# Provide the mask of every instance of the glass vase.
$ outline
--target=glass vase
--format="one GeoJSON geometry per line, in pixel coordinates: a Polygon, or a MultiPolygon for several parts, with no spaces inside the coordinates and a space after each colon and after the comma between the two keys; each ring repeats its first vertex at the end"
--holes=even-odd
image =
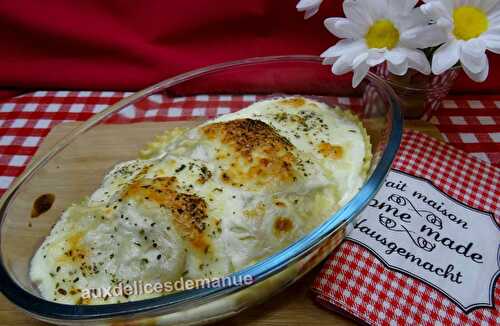
{"type": "Polygon", "coordinates": [[[416,119],[429,120],[440,106],[442,101],[448,94],[460,72],[460,67],[454,67],[439,75],[425,75],[415,70],[411,69],[404,75],[400,76],[390,73],[386,64],[378,65],[374,70],[375,74],[383,78],[394,90],[400,102],[401,109],[406,119],[416,119]]]}

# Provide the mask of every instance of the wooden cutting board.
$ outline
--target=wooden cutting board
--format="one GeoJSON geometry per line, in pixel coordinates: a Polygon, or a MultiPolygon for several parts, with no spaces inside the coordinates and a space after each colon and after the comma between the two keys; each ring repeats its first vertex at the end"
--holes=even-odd
{"type": "MultiPolygon", "coordinates": [[[[343,325],[354,325],[352,321],[340,315],[319,307],[313,301],[310,296],[309,288],[315,276],[319,272],[319,267],[317,267],[295,284],[261,305],[246,310],[236,316],[222,322],[219,325],[343,325]]],[[[88,151],[94,151],[99,163],[95,165],[89,164],[84,165],[86,169],[93,168],[102,173],[103,169],[111,167],[110,159],[105,153],[118,150],[125,152],[122,159],[132,159],[136,156],[141,144],[145,144],[166,128],[165,123],[149,123],[145,129],[144,124],[120,125],[108,125],[94,129],[83,136],[78,145],[88,151]],[[103,137],[118,137],[124,147],[110,146],[98,141],[103,137]],[[128,138],[134,141],[127,142],[128,138]]],[[[19,310],[2,295],[0,295],[0,324],[5,325],[47,325],[33,319],[19,310]]],[[[35,158],[46,152],[55,144],[77,126],[79,123],[72,122],[60,124],[53,128],[44,140],[35,156],[35,158]]],[[[421,121],[407,121],[405,128],[421,131],[437,139],[442,140],[440,133],[434,125],[421,121]]],[[[185,126],[193,125],[193,122],[168,122],[168,127],[185,126]]],[[[77,151],[68,151],[69,162],[78,162],[77,151]]],[[[76,177],[72,182],[79,182],[76,177]]],[[[90,192],[84,190],[85,194],[90,192]]],[[[100,175],[95,176],[100,179],[100,175]]]]}

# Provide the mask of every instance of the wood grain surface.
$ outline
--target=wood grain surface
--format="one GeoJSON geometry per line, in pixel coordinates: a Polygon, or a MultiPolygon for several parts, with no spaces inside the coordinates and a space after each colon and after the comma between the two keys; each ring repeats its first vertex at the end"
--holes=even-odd
{"type": "MultiPolygon", "coordinates": [[[[329,311],[316,305],[312,300],[309,289],[314,277],[318,273],[319,267],[317,267],[295,284],[266,302],[243,312],[227,320],[220,322],[219,325],[353,325],[352,321],[338,314],[329,311]]],[[[143,124],[101,126],[84,135],[74,151],[63,152],[63,154],[74,158],[83,148],[94,152],[99,163],[95,165],[89,164],[84,165],[86,169],[100,169],[101,173],[104,166],[111,167],[109,160],[116,160],[116,156],[106,154],[115,151],[124,152],[122,159],[130,159],[137,156],[137,151],[155,135],[169,127],[193,125],[193,122],[170,122],[166,123],[149,123],[146,128],[143,124]],[[109,148],[99,143],[100,137],[110,137],[118,138],[121,146],[114,144],[109,148]]],[[[0,325],[45,325],[44,323],[37,321],[20,311],[2,295],[0,295],[0,325]]],[[[34,159],[43,154],[75,127],[79,123],[64,123],[53,128],[42,144],[34,159]]],[[[427,134],[441,140],[441,135],[434,125],[421,121],[410,121],[405,124],[406,128],[422,131],[427,134]]],[[[81,156],[77,159],[70,159],[65,161],[68,169],[78,169],[74,164],[81,163],[81,156]]],[[[83,185],[82,193],[90,193],[84,188],[95,187],[94,180],[83,185]]],[[[58,216],[54,215],[47,223],[53,223],[58,216]]],[[[99,181],[102,175],[96,175],[95,179],[99,181]]],[[[75,178],[72,182],[80,182],[75,178]]],[[[61,206],[68,204],[63,202],[61,206]]],[[[83,160],[88,163],[88,159],[83,160]]]]}

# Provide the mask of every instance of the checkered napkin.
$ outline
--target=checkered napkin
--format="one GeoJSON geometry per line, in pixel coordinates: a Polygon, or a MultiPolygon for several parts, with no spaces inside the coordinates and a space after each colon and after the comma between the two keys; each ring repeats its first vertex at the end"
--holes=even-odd
{"type": "Polygon", "coordinates": [[[500,95],[494,95],[470,96],[456,96],[450,97],[444,100],[440,109],[435,112],[435,116],[431,118],[431,122],[437,126],[445,141],[455,147],[460,149],[481,160],[496,166],[500,168],[500,95]]]}
{"type": "MultiPolygon", "coordinates": [[[[492,284],[493,308],[478,308],[466,313],[450,299],[441,292],[422,281],[388,267],[365,246],[346,239],[328,259],[313,284],[316,301],[328,308],[348,315],[356,320],[376,325],[431,325],[440,324],[465,325],[500,325],[500,278],[493,278],[492,284]]],[[[500,224],[500,170],[472,158],[465,153],[421,133],[408,131],[404,133],[401,147],[393,164],[394,169],[414,176],[429,180],[443,193],[471,207],[493,214],[497,224],[500,224]]],[[[445,255],[442,263],[448,263],[445,255]]],[[[377,216],[364,216],[368,218],[377,218],[377,216]]],[[[492,245],[498,239],[492,239],[492,245]]],[[[490,281],[485,277],[484,282],[490,281]]]]}

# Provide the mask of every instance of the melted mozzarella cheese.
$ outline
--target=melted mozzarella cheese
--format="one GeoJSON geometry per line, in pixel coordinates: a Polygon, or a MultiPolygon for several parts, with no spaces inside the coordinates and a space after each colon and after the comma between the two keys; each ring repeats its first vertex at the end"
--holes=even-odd
{"type": "Polygon", "coordinates": [[[172,137],[161,137],[144,152],[147,158],[120,163],[105,176],[102,184],[88,200],[68,208],[32,259],[30,277],[38,286],[43,297],[56,302],[94,304],[143,299],[146,295],[83,299],[82,291],[138,281],[148,283],[197,278],[222,276],[247,266],[280,250],[306,234],[352,198],[363,184],[371,155],[368,137],[360,122],[351,114],[305,98],[293,97],[257,102],[240,112],[225,115],[187,131],[174,130],[172,137]]]}

